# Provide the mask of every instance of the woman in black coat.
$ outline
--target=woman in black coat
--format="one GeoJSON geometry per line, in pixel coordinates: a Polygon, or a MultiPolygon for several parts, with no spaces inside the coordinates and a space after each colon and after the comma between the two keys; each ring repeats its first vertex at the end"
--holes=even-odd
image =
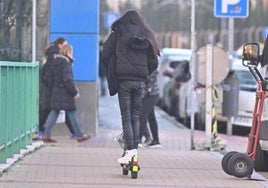
{"type": "Polygon", "coordinates": [[[152,72],[157,69],[159,51],[155,35],[138,12],[130,10],[112,24],[112,32],[107,40],[104,44],[103,49],[102,60],[107,70],[107,68],[113,53],[116,57],[116,73],[119,83],[118,96],[122,121],[123,133],[125,140],[126,149],[124,153],[124,156],[118,159],[118,163],[128,163],[131,159],[133,155],[137,155],[137,149],[139,141],[139,130],[140,126],[139,115],[141,104],[145,86],[145,81],[152,72]]]}
{"type": "Polygon", "coordinates": [[[90,136],[83,133],[78,116],[76,111],[75,100],[80,97],[79,92],[75,84],[73,79],[72,64],[73,63],[72,54],[72,46],[68,45],[64,45],[60,51],[60,54],[56,54],[53,66],[53,75],[52,73],[53,83],[51,99],[51,111],[45,124],[45,129],[43,139],[46,142],[55,142],[55,140],[51,139],[50,135],[52,127],[54,126],[58,117],[60,110],[64,110],[68,116],[77,137],[77,141],[81,142],[90,138],[90,136]]]}
{"type": "MultiPolygon", "coordinates": [[[[51,110],[50,105],[51,96],[52,92],[52,75],[53,69],[52,71],[54,61],[54,57],[55,55],[60,53],[60,48],[61,50],[62,46],[67,44],[67,42],[65,38],[61,37],[59,37],[47,48],[45,52],[46,58],[46,62],[42,68],[41,73],[41,87],[40,106],[41,106],[39,116],[39,131],[38,136],[41,140],[44,130],[44,125],[47,118],[51,110]]],[[[69,116],[66,116],[66,120],[65,122],[72,136],[74,135],[74,131],[69,120],[69,116]]]]}

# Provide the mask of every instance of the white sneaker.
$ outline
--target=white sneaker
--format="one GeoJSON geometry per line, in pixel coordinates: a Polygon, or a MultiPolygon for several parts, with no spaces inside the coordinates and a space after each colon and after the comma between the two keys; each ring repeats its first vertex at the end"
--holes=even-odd
{"type": "Polygon", "coordinates": [[[137,149],[133,149],[131,150],[126,150],[124,156],[120,158],[118,158],[117,162],[121,164],[128,164],[131,160],[134,155],[136,155],[137,157],[138,153],[137,149]]]}
{"type": "Polygon", "coordinates": [[[143,144],[139,143],[138,146],[138,148],[144,148],[143,144]]]}

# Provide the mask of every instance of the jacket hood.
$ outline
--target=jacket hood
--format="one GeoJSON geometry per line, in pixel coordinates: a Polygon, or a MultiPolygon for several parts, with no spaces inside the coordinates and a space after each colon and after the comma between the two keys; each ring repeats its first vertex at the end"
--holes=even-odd
{"type": "Polygon", "coordinates": [[[148,48],[149,48],[150,44],[148,40],[147,39],[136,36],[134,36],[130,38],[129,42],[129,46],[134,49],[138,49],[142,50],[148,48]]]}
{"type": "Polygon", "coordinates": [[[129,24],[124,26],[119,22],[117,22],[117,23],[113,25],[113,31],[117,32],[118,35],[122,37],[123,42],[130,47],[134,49],[138,49],[140,50],[144,49],[149,48],[150,44],[150,43],[142,33],[137,25],[129,24]]]}
{"type": "Polygon", "coordinates": [[[149,33],[144,33],[142,32],[140,27],[136,25],[132,24],[124,24],[119,20],[118,20],[114,22],[112,26],[112,31],[117,33],[120,37],[121,36],[124,43],[132,48],[137,49],[144,49],[152,47],[154,52],[155,56],[160,55],[160,52],[159,52],[157,43],[153,35],[153,33],[147,32],[149,33]]]}
{"type": "Polygon", "coordinates": [[[54,56],[55,60],[54,64],[57,65],[58,65],[67,61],[67,62],[72,64],[73,63],[73,59],[65,55],[59,54],[55,54],[54,56]]]}

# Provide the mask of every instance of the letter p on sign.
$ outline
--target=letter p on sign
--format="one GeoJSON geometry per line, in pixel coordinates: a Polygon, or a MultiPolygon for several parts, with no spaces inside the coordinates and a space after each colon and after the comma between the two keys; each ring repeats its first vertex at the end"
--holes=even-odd
{"type": "Polygon", "coordinates": [[[239,0],[222,0],[222,7],[221,5],[222,11],[220,12],[224,13],[228,13],[228,6],[231,5],[235,5],[241,1],[239,0]]]}

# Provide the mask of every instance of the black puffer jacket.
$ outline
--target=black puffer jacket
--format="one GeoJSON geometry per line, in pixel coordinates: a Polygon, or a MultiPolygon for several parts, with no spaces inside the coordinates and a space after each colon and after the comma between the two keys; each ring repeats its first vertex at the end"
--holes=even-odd
{"type": "Polygon", "coordinates": [[[153,55],[153,50],[149,41],[144,37],[140,34],[139,30],[135,25],[131,25],[131,30],[137,31],[133,35],[129,35],[128,38],[123,38],[121,33],[126,32],[123,28],[119,27],[112,32],[108,39],[105,42],[103,48],[102,60],[106,68],[109,64],[109,60],[114,52],[115,52],[117,60],[116,65],[116,73],[119,80],[145,81],[148,76],[155,70],[157,69],[158,63],[158,57],[153,55]]]}
{"type": "Polygon", "coordinates": [[[53,67],[53,86],[51,100],[51,109],[56,110],[75,110],[76,108],[75,104],[74,97],[78,92],[78,91],[73,79],[72,64],[72,59],[71,59],[66,56],[57,54],[56,56],[55,54],[55,59],[53,67]]]}
{"type": "Polygon", "coordinates": [[[59,49],[57,46],[51,45],[46,51],[45,53],[46,57],[46,62],[43,66],[41,70],[41,105],[42,109],[47,110],[45,109],[50,109],[50,102],[52,90],[52,81],[53,83],[52,72],[53,64],[54,60],[54,56],[55,54],[59,54],[59,49]]]}

